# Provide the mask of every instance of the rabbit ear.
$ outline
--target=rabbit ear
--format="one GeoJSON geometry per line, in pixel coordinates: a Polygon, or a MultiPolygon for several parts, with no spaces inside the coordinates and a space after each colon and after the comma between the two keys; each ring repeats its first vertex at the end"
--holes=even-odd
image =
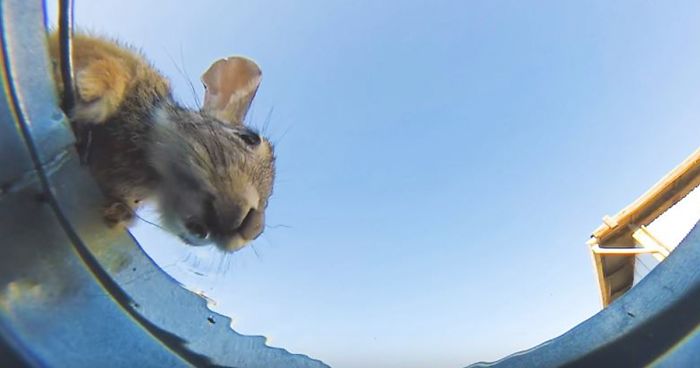
{"type": "Polygon", "coordinates": [[[231,57],[221,59],[212,64],[208,70],[202,75],[201,79],[206,90],[202,110],[208,114],[230,124],[241,124],[248,110],[258,88],[262,74],[257,64],[250,60],[242,57],[231,57]]]}

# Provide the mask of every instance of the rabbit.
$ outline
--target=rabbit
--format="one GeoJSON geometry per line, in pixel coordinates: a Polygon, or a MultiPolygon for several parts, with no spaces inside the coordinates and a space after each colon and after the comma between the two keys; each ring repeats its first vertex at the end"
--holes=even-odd
{"type": "MultiPolygon", "coordinates": [[[[102,216],[109,227],[125,227],[133,223],[134,213],[145,200],[155,200],[164,228],[191,245],[215,244],[219,249],[228,252],[239,250],[262,233],[264,229],[266,208],[273,189],[275,174],[274,148],[268,139],[242,123],[258,88],[262,75],[258,65],[245,57],[231,57],[218,60],[201,76],[206,92],[201,110],[186,108],[174,101],[169,81],[147,61],[141,52],[130,46],[105,37],[76,32],[73,39],[73,59],[76,90],[76,106],[67,113],[72,124],[88,134],[88,167],[106,198],[102,216]]],[[[58,35],[55,31],[49,35],[49,51],[54,67],[53,74],[59,93],[63,90],[60,74],[58,35]]]]}

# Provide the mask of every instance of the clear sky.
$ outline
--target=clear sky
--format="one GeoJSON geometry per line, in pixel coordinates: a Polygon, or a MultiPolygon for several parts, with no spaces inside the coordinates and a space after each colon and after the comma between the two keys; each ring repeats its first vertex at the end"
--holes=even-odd
{"type": "Polygon", "coordinates": [[[479,360],[493,360],[561,334],[597,311],[600,305],[594,275],[585,242],[604,214],[615,214],[699,146],[700,135],[700,3],[696,1],[368,1],[77,1],[77,23],[139,46],[173,82],[179,100],[194,104],[193,94],[178,67],[189,75],[200,98],[199,75],[217,58],[238,53],[258,61],[265,75],[249,120],[261,127],[274,107],[267,132],[277,144],[278,179],[268,212],[268,228],[253,246],[225,258],[213,251],[189,249],[151,226],[141,224],[135,231],[145,247],[174,277],[217,300],[217,310],[232,317],[237,332],[269,336],[271,345],[310,355],[336,367],[460,367],[479,360]]]}

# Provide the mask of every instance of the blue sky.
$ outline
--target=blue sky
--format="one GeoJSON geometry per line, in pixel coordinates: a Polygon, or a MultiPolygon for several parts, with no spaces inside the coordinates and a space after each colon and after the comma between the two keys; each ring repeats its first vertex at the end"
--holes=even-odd
{"type": "Polygon", "coordinates": [[[145,247],[174,277],[217,300],[217,310],[233,317],[237,332],[269,336],[270,344],[315,357],[337,367],[458,367],[480,360],[494,360],[562,333],[599,310],[597,288],[585,242],[604,214],[613,214],[638,196],[697,147],[700,135],[700,3],[693,1],[659,2],[621,1],[564,2],[560,1],[365,1],[116,1],[77,1],[77,23],[141,47],[158,68],[172,79],[179,100],[193,104],[193,94],[178,68],[189,74],[201,99],[199,76],[215,59],[238,53],[258,61],[265,75],[249,120],[260,127],[274,108],[267,133],[277,142],[278,179],[268,212],[268,230],[253,246],[225,258],[211,250],[191,249],[146,224],[134,229],[145,247]]]}

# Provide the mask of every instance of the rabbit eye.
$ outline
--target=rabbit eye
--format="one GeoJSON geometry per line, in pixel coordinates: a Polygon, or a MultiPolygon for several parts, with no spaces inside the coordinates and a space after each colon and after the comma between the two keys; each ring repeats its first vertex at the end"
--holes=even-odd
{"type": "Polygon", "coordinates": [[[251,131],[245,131],[238,134],[241,139],[249,146],[254,147],[258,146],[261,142],[261,139],[259,135],[251,131]]]}

